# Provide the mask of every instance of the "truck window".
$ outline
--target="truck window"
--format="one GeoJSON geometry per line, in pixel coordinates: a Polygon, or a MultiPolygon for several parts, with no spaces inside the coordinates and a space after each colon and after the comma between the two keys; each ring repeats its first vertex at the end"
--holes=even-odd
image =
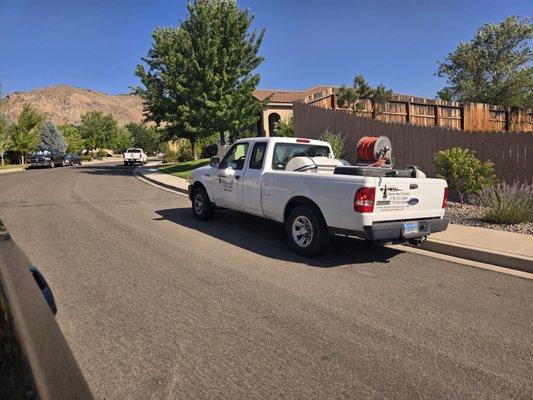
{"type": "Polygon", "coordinates": [[[221,164],[219,168],[225,168],[230,167],[236,170],[242,170],[244,166],[245,158],[250,143],[240,143],[233,145],[223,159],[221,164]]]}
{"type": "Polygon", "coordinates": [[[309,157],[316,157],[321,156],[326,157],[330,157],[330,151],[327,146],[293,143],[279,143],[275,145],[272,163],[272,168],[275,170],[284,170],[287,164],[292,158],[300,156],[309,157]]]}
{"type": "Polygon", "coordinates": [[[263,161],[265,153],[266,146],[266,142],[260,142],[255,144],[252,150],[251,159],[250,158],[249,168],[252,169],[261,169],[263,165],[263,161]]]}

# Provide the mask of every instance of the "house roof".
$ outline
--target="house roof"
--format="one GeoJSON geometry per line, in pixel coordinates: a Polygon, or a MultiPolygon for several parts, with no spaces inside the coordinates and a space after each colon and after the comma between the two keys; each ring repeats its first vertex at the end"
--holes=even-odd
{"type": "Polygon", "coordinates": [[[292,103],[292,102],[305,99],[307,97],[311,97],[315,94],[321,92],[329,91],[334,86],[319,85],[303,90],[289,90],[267,89],[256,89],[254,92],[254,97],[261,101],[264,100],[270,96],[270,102],[285,103],[292,103]]]}

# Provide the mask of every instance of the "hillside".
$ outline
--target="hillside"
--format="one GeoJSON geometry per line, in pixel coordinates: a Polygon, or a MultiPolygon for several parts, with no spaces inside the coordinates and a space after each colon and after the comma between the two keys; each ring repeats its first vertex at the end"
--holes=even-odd
{"type": "Polygon", "coordinates": [[[121,126],[130,122],[142,122],[142,101],[139,97],[126,94],[122,95],[110,95],[100,92],[64,85],[49,87],[36,89],[28,92],[14,92],[7,95],[2,104],[3,111],[10,119],[15,120],[21,112],[24,103],[30,103],[35,109],[49,117],[54,124],[59,125],[68,123],[73,124],[78,124],[82,116],[88,111],[95,110],[112,114],[121,126]]]}

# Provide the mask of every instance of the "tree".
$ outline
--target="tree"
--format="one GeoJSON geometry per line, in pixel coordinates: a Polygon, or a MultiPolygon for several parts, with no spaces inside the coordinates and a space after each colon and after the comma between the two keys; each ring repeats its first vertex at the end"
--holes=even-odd
{"type": "Polygon", "coordinates": [[[336,134],[332,133],[328,128],[320,137],[320,140],[328,142],[330,144],[335,158],[342,158],[345,154],[344,148],[345,146],[345,138],[340,134],[336,134]]]}
{"type": "Polygon", "coordinates": [[[10,148],[12,142],[11,138],[12,134],[12,125],[8,119],[0,112],[0,155],[1,165],[4,166],[4,155],[6,151],[10,148]]]}
{"type": "Polygon", "coordinates": [[[44,122],[44,117],[35,110],[29,104],[24,104],[22,111],[18,118],[11,137],[12,143],[11,148],[20,154],[21,163],[23,164],[28,153],[35,151],[39,143],[39,131],[44,122]]]}
{"type": "Polygon", "coordinates": [[[114,150],[121,153],[130,147],[132,147],[134,142],[131,132],[125,127],[119,127],[116,132],[113,139],[113,146],[111,146],[114,150]]]}
{"type": "Polygon", "coordinates": [[[111,114],[105,115],[99,111],[88,111],[82,118],[79,127],[79,131],[83,140],[84,140],[86,147],[91,150],[103,148],[109,148],[113,147],[114,141],[113,143],[114,138],[117,133],[118,126],[116,121],[111,114]]]}
{"type": "Polygon", "coordinates": [[[451,100],[466,102],[478,102],[499,105],[514,108],[533,108],[533,69],[531,65],[533,53],[529,43],[533,37],[533,26],[528,19],[520,19],[512,15],[499,24],[488,23],[482,26],[472,40],[468,42],[463,42],[439,64],[436,76],[447,78],[447,86],[437,94],[451,100]]]}
{"type": "Polygon", "coordinates": [[[67,151],[71,153],[79,153],[85,148],[85,144],[83,139],[77,127],[73,125],[63,125],[59,127],[59,128],[63,135],[67,144],[67,151]]]}
{"type": "Polygon", "coordinates": [[[144,98],[146,120],[165,124],[165,138],[170,140],[182,137],[190,141],[194,158],[196,158],[196,143],[200,139],[217,132],[223,144],[226,131],[235,137],[256,122],[264,104],[253,97],[253,92],[260,78],[254,71],[264,59],[257,54],[265,32],[249,31],[254,18],[248,10],[240,10],[235,0],[196,0],[188,4],[189,17],[176,28],[158,28],[152,35],[153,43],[146,58],[142,59],[146,66],[138,65],[135,72],[144,87],[134,88],[134,93],[144,98]]]}
{"type": "Polygon", "coordinates": [[[132,146],[137,147],[143,148],[144,151],[148,153],[154,153],[163,148],[162,143],[161,133],[158,129],[154,127],[150,127],[145,124],[131,122],[124,127],[131,133],[133,140],[132,146]]]}
{"type": "Polygon", "coordinates": [[[65,152],[67,148],[67,144],[62,134],[56,126],[49,121],[45,122],[39,130],[39,139],[38,150],[51,150],[53,149],[58,150],[61,152],[65,152]]]}
{"type": "Polygon", "coordinates": [[[393,92],[387,89],[381,84],[374,88],[373,88],[368,84],[363,76],[359,75],[354,78],[354,82],[352,87],[342,86],[337,93],[337,103],[339,107],[349,109],[355,113],[361,113],[364,109],[364,100],[369,99],[372,107],[371,111],[373,114],[377,114],[381,113],[381,104],[391,99],[393,92]]]}
{"type": "Polygon", "coordinates": [[[294,137],[294,118],[291,116],[290,118],[284,121],[280,120],[275,123],[274,132],[274,136],[283,137],[294,137]]]}

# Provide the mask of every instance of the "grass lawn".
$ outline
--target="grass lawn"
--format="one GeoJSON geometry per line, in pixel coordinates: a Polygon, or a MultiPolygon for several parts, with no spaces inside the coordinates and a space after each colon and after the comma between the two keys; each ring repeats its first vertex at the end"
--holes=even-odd
{"type": "Polygon", "coordinates": [[[187,179],[191,176],[192,170],[209,164],[210,159],[200,159],[197,160],[175,164],[168,164],[161,166],[157,168],[159,171],[177,176],[181,178],[187,179]]]}

